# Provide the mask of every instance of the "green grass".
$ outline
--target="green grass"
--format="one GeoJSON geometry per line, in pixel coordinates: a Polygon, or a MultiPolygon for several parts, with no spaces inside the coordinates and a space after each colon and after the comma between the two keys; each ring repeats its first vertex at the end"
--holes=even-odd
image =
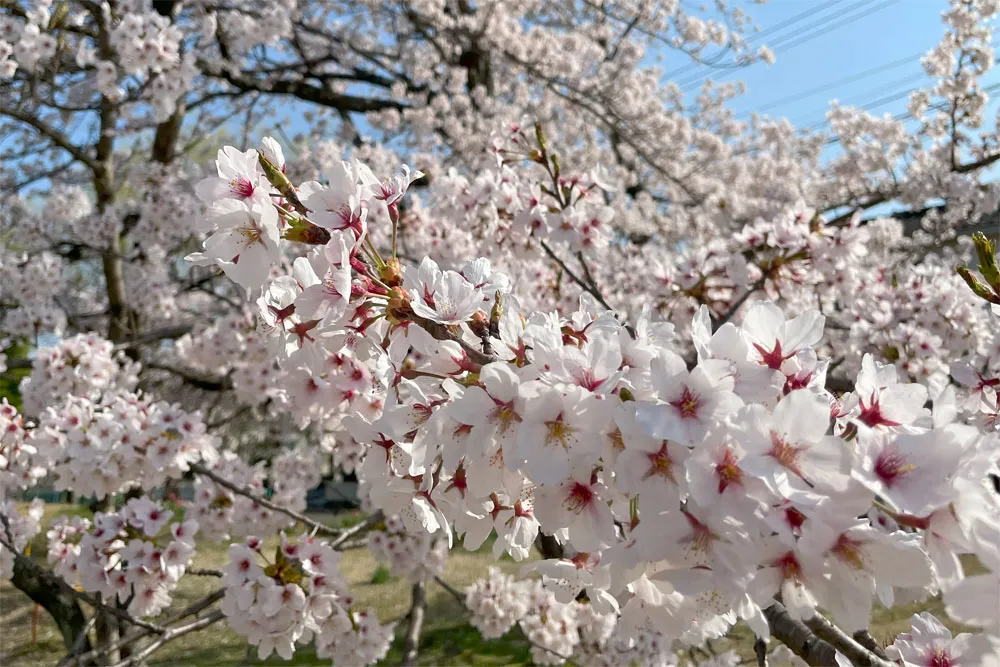
{"type": "MultiPolygon", "coordinates": [[[[530,664],[529,643],[515,630],[499,640],[485,641],[468,623],[464,608],[440,586],[429,581],[427,591],[428,606],[417,665],[446,665],[489,666],[530,664]]],[[[55,664],[64,653],[62,639],[50,617],[19,591],[3,580],[0,584],[0,664],[4,667],[40,667],[55,664]]],[[[310,647],[300,648],[290,663],[276,657],[260,662],[244,640],[229,630],[223,621],[202,632],[192,633],[170,643],[152,655],[148,664],[165,666],[306,665],[329,665],[331,661],[317,658],[310,647]]],[[[410,602],[410,584],[400,578],[379,574],[385,571],[366,548],[345,552],[340,564],[360,608],[372,608],[383,622],[398,620],[403,629],[410,602]]],[[[468,552],[458,548],[451,553],[442,578],[460,590],[485,574],[491,564],[516,574],[521,566],[507,557],[495,563],[489,542],[479,552],[468,552]]],[[[948,622],[939,598],[927,602],[901,605],[888,609],[875,607],[871,634],[884,645],[908,628],[911,615],[927,609],[956,631],[965,630],[948,622]]],[[[173,609],[181,609],[217,589],[219,583],[215,578],[187,576],[183,578],[173,596],[173,609]]],[[[735,650],[752,665],[753,634],[742,624],[737,624],[727,638],[713,643],[716,651],[735,650]]],[[[226,563],[226,545],[201,542],[194,562],[197,567],[220,568],[226,563]]],[[[90,514],[85,506],[49,505],[42,525],[47,526],[53,517],[69,513],[90,514]]],[[[362,520],[357,512],[315,517],[331,525],[348,526],[362,520]]],[[[401,665],[403,632],[397,631],[397,639],[384,664],[401,665]]],[[[44,531],[31,543],[32,556],[44,561],[46,550],[44,531]]],[[[972,573],[980,569],[975,562],[967,562],[967,567],[972,573]]]]}

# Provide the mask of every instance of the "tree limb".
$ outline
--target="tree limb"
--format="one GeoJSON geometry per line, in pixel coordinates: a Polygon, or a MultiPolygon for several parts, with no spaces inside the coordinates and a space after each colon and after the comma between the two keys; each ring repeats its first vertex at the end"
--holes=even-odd
{"type": "Polygon", "coordinates": [[[202,465],[197,463],[190,465],[190,470],[194,473],[208,478],[217,484],[235,493],[251,500],[262,507],[278,512],[304,524],[321,534],[336,536],[342,536],[344,531],[337,530],[297,512],[271,502],[253,493],[249,488],[241,487],[202,465]]]}
{"type": "Polygon", "coordinates": [[[861,644],[830,621],[820,614],[816,614],[812,619],[806,621],[806,625],[821,638],[829,643],[851,660],[852,663],[860,667],[893,667],[892,663],[882,658],[861,644]]]}

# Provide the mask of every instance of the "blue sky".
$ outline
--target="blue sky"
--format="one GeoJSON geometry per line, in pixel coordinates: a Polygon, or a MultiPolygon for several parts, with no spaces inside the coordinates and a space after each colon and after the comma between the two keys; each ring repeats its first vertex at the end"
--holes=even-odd
{"type": "MultiPolygon", "coordinates": [[[[945,0],[799,0],[771,0],[766,5],[742,4],[765,34],[753,43],[772,45],[777,58],[775,64],[758,63],[731,73],[717,72],[716,78],[745,81],[748,93],[730,104],[738,114],[766,108],[766,113],[788,117],[799,128],[822,122],[830,101],[836,99],[845,105],[861,105],[885,98],[898,98],[870,110],[876,114],[905,112],[907,99],[903,93],[928,81],[922,74],[919,58],[939,41],[944,31],[941,14],[948,6],[945,0]],[[839,82],[885,66],[896,65],[851,81],[839,82]],[[828,88],[810,95],[802,95],[818,88],[828,88]],[[807,16],[791,23],[796,16],[807,12],[807,16]],[[772,29],[786,23],[784,28],[772,29]]],[[[672,56],[662,65],[668,70],[679,67],[681,56],[672,56]]],[[[677,76],[677,80],[692,80],[692,73],[707,72],[707,68],[697,68],[677,76]]],[[[999,70],[986,75],[985,86],[1000,81],[999,70]]],[[[987,120],[996,112],[993,104],[987,120]]]]}

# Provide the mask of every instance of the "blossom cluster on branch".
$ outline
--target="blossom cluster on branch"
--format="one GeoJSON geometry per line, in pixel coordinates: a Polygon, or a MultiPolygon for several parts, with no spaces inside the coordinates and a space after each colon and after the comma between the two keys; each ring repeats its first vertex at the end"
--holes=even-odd
{"type": "MultiPolygon", "coordinates": [[[[393,238],[399,223],[398,202],[412,176],[408,168],[379,183],[360,162],[344,162],[336,180],[293,187],[263,152],[220,152],[220,171],[233,187],[213,190],[207,213],[211,234],[198,261],[215,260],[258,299],[260,329],[280,366],[307,375],[319,396],[323,386],[343,387],[343,375],[328,373],[329,360],[350,356],[368,365],[382,395],[379,413],[346,417],[341,426],[368,450],[359,469],[373,507],[398,516],[409,531],[461,535],[472,549],[495,530],[497,551],[524,559],[540,531],[556,536],[571,556],[537,566],[547,587],[572,599],[583,590],[595,611],[620,613],[619,626],[697,643],[723,634],[740,617],[761,637],[770,632],[762,610],[778,595],[793,616],[807,622],[823,608],[850,633],[868,627],[873,599],[885,604],[942,591],[955,620],[992,628],[981,609],[997,603],[995,573],[964,578],[958,554],[973,552],[987,565],[998,556],[998,502],[985,473],[996,466],[996,433],[968,422],[953,388],[910,383],[895,367],[864,355],[850,391],[834,397],[825,387],[830,361],[817,354],[826,318],[813,308],[790,317],[768,300],[751,301],[739,324],[715,322],[704,305],[688,329],[697,358],[685,361],[671,326],[653,321],[647,309],[629,326],[588,296],[568,315],[523,311],[511,281],[482,257],[450,270],[427,258],[416,267],[383,257],[368,232],[368,208],[387,200],[393,238]],[[315,246],[294,260],[288,275],[273,276],[256,262],[276,263],[282,243],[315,246]],[[238,266],[253,256],[253,274],[238,266]]],[[[773,240],[778,256],[795,262],[782,244],[797,245],[795,232],[773,240]]],[[[987,656],[997,638],[983,634],[978,648],[987,656]]],[[[557,252],[573,251],[566,239],[549,239],[557,252]]],[[[808,234],[815,221],[798,218],[800,233],[808,234]]],[[[558,198],[569,200],[576,186],[567,183],[558,198]]]]}
{"type": "MultiPolygon", "coordinates": [[[[907,121],[834,104],[826,132],[799,132],[783,119],[737,118],[727,106],[740,85],[707,83],[698,91],[647,64],[654,48],[676,49],[700,63],[735,67],[775,57],[749,37],[754,25],[741,7],[692,8],[678,2],[389,2],[330,0],[304,2],[11,1],[0,16],[0,126],[5,131],[0,219],[0,374],[18,381],[23,411],[0,403],[0,576],[16,580],[40,563],[28,554],[33,537],[46,530],[50,587],[138,629],[93,648],[100,657],[156,634],[144,652],[222,619],[260,653],[288,658],[306,644],[338,665],[375,663],[386,655],[396,625],[357,607],[338,563],[338,550],[365,543],[415,586],[407,642],[419,645],[421,586],[445,572],[448,549],[457,544],[525,562],[520,580],[493,571],[467,591],[466,606],[485,638],[519,627],[539,664],[675,664],[674,650],[722,636],[741,618],[761,640],[772,634],[803,655],[780,621],[801,621],[836,647],[838,661],[989,665],[1000,652],[1000,508],[997,497],[1000,352],[993,306],[1000,304],[1000,275],[989,242],[960,238],[998,209],[1000,190],[983,175],[999,157],[997,130],[985,126],[995,0],[950,0],[943,39],[920,61],[931,83],[910,92],[907,121]],[[180,159],[220,140],[201,133],[245,113],[246,137],[261,117],[280,129],[287,99],[335,114],[302,111],[309,136],[222,149],[208,178],[180,159]],[[851,637],[870,625],[872,605],[924,599],[941,594],[951,619],[982,631],[955,637],[926,614],[884,651],[851,637]],[[307,515],[307,492],[321,483],[328,457],[356,477],[366,522],[337,530],[307,515]],[[175,609],[171,591],[194,565],[195,537],[229,544],[224,571],[198,569],[224,587],[185,609],[175,609]],[[104,500],[96,517],[41,524],[43,504],[19,505],[14,497],[48,476],[54,488],[104,500]],[[955,268],[976,246],[982,278],[955,268]],[[967,576],[960,556],[974,555],[986,572],[967,576]],[[872,216],[872,208],[891,202],[909,210],[872,216]],[[20,194],[34,184],[47,187],[41,202],[20,194]],[[181,625],[221,599],[222,608],[181,625]],[[843,154],[822,160],[831,141],[843,154]],[[190,480],[193,499],[175,493],[190,480]],[[336,139],[326,116],[341,119],[336,139]],[[377,141],[359,136],[360,119],[377,141]]],[[[86,628],[66,648],[84,651],[86,628]]],[[[726,654],[704,664],[734,664],[726,654]]]]}

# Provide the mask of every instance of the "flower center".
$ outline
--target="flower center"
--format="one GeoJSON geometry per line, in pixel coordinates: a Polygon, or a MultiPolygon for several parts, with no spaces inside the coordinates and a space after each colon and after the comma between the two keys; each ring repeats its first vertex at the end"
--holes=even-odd
{"type": "Polygon", "coordinates": [[[741,485],[744,473],[739,466],[735,455],[731,449],[727,446],[722,460],[717,463],[715,468],[718,479],[718,493],[722,493],[732,484],[741,485]]]}
{"type": "Polygon", "coordinates": [[[799,464],[799,457],[804,449],[801,447],[796,447],[787,443],[776,433],[772,431],[771,435],[772,445],[769,455],[776,460],[779,464],[792,472],[798,476],[803,477],[799,464]]]}
{"type": "Polygon", "coordinates": [[[955,664],[952,659],[949,653],[946,649],[934,648],[928,658],[927,667],[954,667],[955,664]]]}
{"type": "Polygon", "coordinates": [[[886,487],[891,488],[902,480],[908,473],[912,472],[916,467],[912,464],[908,464],[905,457],[894,448],[890,448],[882,451],[876,459],[874,467],[875,475],[884,483],[886,487]]]}
{"type": "Polygon", "coordinates": [[[870,404],[866,406],[863,399],[859,400],[861,408],[861,412],[858,419],[868,426],[873,427],[881,425],[886,426],[899,426],[900,423],[887,419],[881,412],[880,406],[874,392],[873,392],[869,400],[870,404]]]}
{"type": "Polygon", "coordinates": [[[545,422],[548,432],[546,439],[546,444],[552,444],[556,442],[566,449],[568,449],[575,430],[564,421],[561,414],[555,420],[545,422]]]}
{"type": "Polygon", "coordinates": [[[238,177],[231,181],[229,185],[232,194],[240,198],[247,199],[253,196],[254,190],[254,184],[246,178],[238,177]]]}
{"type": "Polygon", "coordinates": [[[644,477],[644,480],[654,476],[675,480],[673,473],[673,462],[668,453],[666,440],[658,451],[646,454],[649,462],[649,467],[644,477]]]}
{"type": "Polygon", "coordinates": [[[579,512],[584,508],[593,502],[594,494],[590,487],[576,481],[571,488],[564,503],[567,510],[574,512],[579,512]]]}
{"type": "Polygon", "coordinates": [[[699,396],[687,387],[685,387],[681,396],[679,399],[669,404],[678,410],[682,419],[696,418],[701,401],[699,396]]]}
{"type": "Polygon", "coordinates": [[[495,424],[499,425],[501,434],[505,434],[511,427],[514,422],[521,422],[521,417],[514,410],[513,402],[505,403],[498,402],[496,406],[490,414],[490,421],[495,424]]]}

